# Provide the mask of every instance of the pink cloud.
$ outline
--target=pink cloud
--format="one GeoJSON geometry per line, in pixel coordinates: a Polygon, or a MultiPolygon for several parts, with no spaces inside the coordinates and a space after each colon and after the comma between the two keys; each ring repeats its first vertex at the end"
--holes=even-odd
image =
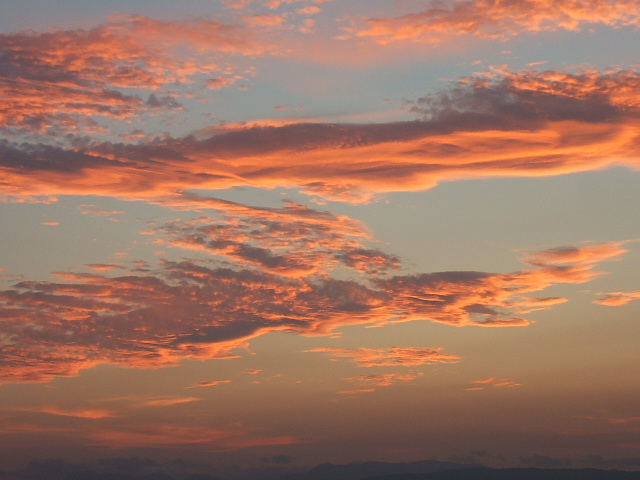
{"type": "Polygon", "coordinates": [[[639,26],[640,6],[633,0],[594,1],[580,2],[559,2],[551,0],[541,0],[533,2],[525,0],[502,2],[491,0],[446,0],[425,2],[425,8],[419,11],[396,17],[384,18],[368,18],[360,25],[345,29],[351,34],[361,37],[370,37],[383,44],[395,41],[405,41],[439,43],[456,36],[467,35],[483,38],[494,38],[505,40],[520,34],[562,30],[578,31],[585,27],[600,24],[616,28],[624,26],[639,26]]]}

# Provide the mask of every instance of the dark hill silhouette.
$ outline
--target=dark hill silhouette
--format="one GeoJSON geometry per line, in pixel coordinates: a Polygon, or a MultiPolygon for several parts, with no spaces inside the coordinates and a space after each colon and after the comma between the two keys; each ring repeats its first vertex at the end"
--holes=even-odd
{"type": "Polygon", "coordinates": [[[442,471],[428,474],[408,474],[376,475],[365,480],[640,480],[640,472],[630,472],[614,470],[584,469],[550,469],[528,468],[506,468],[502,469],[482,468],[466,468],[462,469],[442,471]]]}
{"type": "Polygon", "coordinates": [[[384,475],[413,474],[426,474],[446,470],[451,470],[472,467],[478,469],[485,468],[480,465],[459,464],[450,462],[432,461],[417,461],[419,462],[399,463],[376,462],[350,463],[352,464],[336,465],[328,463],[319,465],[304,473],[300,474],[292,474],[283,476],[278,480],[362,480],[370,477],[384,475]]]}

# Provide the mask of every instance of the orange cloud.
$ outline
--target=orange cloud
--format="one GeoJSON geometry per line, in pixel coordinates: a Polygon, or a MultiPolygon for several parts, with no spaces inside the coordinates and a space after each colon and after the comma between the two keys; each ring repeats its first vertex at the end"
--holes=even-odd
{"type": "Polygon", "coordinates": [[[441,92],[418,99],[411,106],[418,120],[380,124],[338,124],[304,123],[210,131],[180,139],[172,138],[134,145],[104,143],[70,151],[53,146],[0,143],[0,171],[4,180],[0,192],[8,197],[71,194],[91,194],[169,203],[187,204],[184,192],[189,189],[223,189],[236,186],[293,187],[311,195],[353,202],[367,201],[374,195],[385,192],[426,190],[441,182],[465,178],[549,176],[604,168],[613,165],[639,166],[636,146],[640,123],[640,74],[631,71],[566,73],[527,71],[461,79],[441,92]]]}
{"type": "Polygon", "coordinates": [[[620,306],[625,305],[635,299],[640,299],[640,291],[634,291],[630,292],[622,292],[598,293],[598,295],[604,295],[603,298],[594,300],[593,303],[609,306],[620,306]]]}
{"type": "Polygon", "coordinates": [[[174,84],[189,85],[200,75],[210,75],[219,71],[213,60],[216,56],[233,54],[252,55],[265,53],[270,47],[256,41],[249,30],[238,25],[227,25],[213,21],[197,20],[182,23],[162,22],[139,16],[113,16],[108,23],[86,30],[61,30],[43,33],[25,32],[0,35],[0,47],[4,53],[0,61],[0,93],[4,99],[0,112],[0,128],[7,133],[27,132],[49,135],[65,133],[105,133],[106,127],[96,122],[92,116],[122,120],[159,110],[173,110],[182,108],[168,87],[174,84]],[[147,90],[143,99],[142,92],[124,94],[119,89],[147,90]],[[149,95],[148,89],[156,91],[149,95]]]}
{"type": "Polygon", "coordinates": [[[364,375],[360,375],[356,378],[346,380],[356,381],[362,384],[372,384],[381,387],[391,386],[392,385],[399,382],[410,382],[423,375],[423,372],[411,372],[406,374],[394,373],[364,375]]]}
{"type": "Polygon", "coordinates": [[[201,381],[186,387],[185,388],[207,387],[220,385],[223,384],[231,383],[231,380],[215,380],[213,381],[201,381]]]}
{"type": "Polygon", "coordinates": [[[405,41],[437,43],[456,36],[467,35],[483,38],[495,38],[504,40],[520,34],[563,30],[578,31],[587,26],[601,24],[616,28],[624,26],[639,26],[640,6],[633,0],[593,1],[569,1],[559,2],[551,0],[519,0],[504,2],[493,0],[446,0],[426,2],[424,10],[390,18],[371,18],[364,20],[364,25],[346,29],[350,34],[362,37],[370,37],[383,44],[395,41],[405,41]]]}
{"type": "Polygon", "coordinates": [[[374,388],[360,388],[362,389],[346,390],[337,391],[336,394],[343,395],[347,395],[351,396],[366,393],[371,393],[376,391],[376,389],[374,388]]]}
{"type": "Polygon", "coordinates": [[[510,388],[520,386],[522,385],[507,378],[498,378],[492,377],[488,378],[474,381],[470,382],[475,385],[483,385],[481,386],[470,387],[465,390],[472,391],[480,391],[485,389],[485,386],[490,386],[494,388],[510,388]]]}
{"type": "Polygon", "coordinates": [[[89,419],[99,419],[116,417],[119,416],[110,411],[105,409],[87,408],[65,409],[55,406],[39,406],[41,407],[25,408],[20,410],[49,414],[51,415],[89,419]]]}
{"type": "MultiPolygon", "coordinates": [[[[58,273],[59,282],[23,281],[0,293],[3,320],[0,324],[2,379],[6,381],[47,381],[56,376],[69,376],[100,363],[110,363],[142,368],[157,368],[175,364],[184,358],[237,358],[232,350],[245,346],[248,340],[273,331],[297,332],[306,335],[326,335],[345,325],[372,324],[426,320],[457,326],[473,325],[498,327],[528,325],[528,320],[515,315],[557,304],[561,299],[532,297],[528,295],[558,283],[582,283],[600,274],[592,270],[596,262],[615,258],[623,253],[621,241],[605,244],[549,250],[526,255],[525,260],[532,268],[505,274],[477,272],[440,272],[416,275],[380,276],[380,272],[367,270],[360,272],[360,280],[336,280],[321,270],[317,275],[290,277],[287,272],[271,273],[259,263],[252,269],[221,267],[208,268],[199,263],[162,261],[157,268],[134,269],[117,276],[92,273],[58,273]]],[[[351,358],[361,366],[414,365],[455,362],[457,357],[432,349],[394,347],[390,349],[320,349],[333,357],[351,358]]],[[[316,219],[322,226],[327,218],[320,213],[293,208],[293,217],[316,219]]],[[[265,210],[272,219],[286,217],[286,210],[265,210]]],[[[173,403],[173,399],[158,399],[158,404],[173,403]]],[[[345,220],[346,232],[353,225],[345,220]]]]}
{"type": "Polygon", "coordinates": [[[388,366],[405,366],[428,365],[440,363],[454,363],[458,361],[459,357],[449,354],[441,353],[442,348],[423,348],[409,347],[405,348],[393,347],[382,349],[374,349],[362,348],[354,350],[328,347],[321,347],[305,351],[308,352],[319,352],[328,354],[331,358],[347,358],[351,359],[360,366],[365,367],[388,366]]]}
{"type": "Polygon", "coordinates": [[[134,402],[133,406],[138,408],[153,407],[166,407],[195,402],[195,401],[199,401],[202,399],[195,397],[156,397],[158,398],[153,398],[142,400],[138,402],[134,402]]]}
{"type": "Polygon", "coordinates": [[[284,209],[243,208],[238,205],[226,204],[227,211],[220,210],[221,221],[216,222],[207,216],[195,220],[168,222],[154,231],[168,236],[165,242],[176,247],[201,251],[276,274],[293,277],[313,275],[330,270],[340,264],[353,270],[365,273],[385,273],[399,267],[400,261],[395,257],[367,247],[361,242],[369,236],[364,226],[350,219],[312,210],[301,205],[288,202],[284,209]]]}

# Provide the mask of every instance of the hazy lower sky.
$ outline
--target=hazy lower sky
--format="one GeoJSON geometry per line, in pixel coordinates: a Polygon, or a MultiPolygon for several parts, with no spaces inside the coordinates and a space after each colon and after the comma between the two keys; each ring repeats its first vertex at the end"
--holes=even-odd
{"type": "Polygon", "coordinates": [[[477,461],[496,466],[537,465],[640,466],[640,160],[640,69],[637,54],[640,3],[635,0],[552,1],[548,0],[221,0],[34,1],[2,0],[0,14],[0,467],[11,470],[47,458],[90,463],[111,458],[181,459],[219,466],[311,465],[322,462],[444,460],[477,461]]]}

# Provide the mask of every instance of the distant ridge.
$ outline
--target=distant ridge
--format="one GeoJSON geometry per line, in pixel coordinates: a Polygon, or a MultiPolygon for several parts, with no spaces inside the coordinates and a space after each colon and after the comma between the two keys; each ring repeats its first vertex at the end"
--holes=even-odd
{"type": "Polygon", "coordinates": [[[366,480],[640,480],[640,471],[632,472],[613,470],[587,469],[551,469],[529,468],[505,468],[501,469],[485,468],[462,468],[462,469],[442,471],[424,474],[404,474],[378,475],[367,478],[366,480]]]}
{"type": "Polygon", "coordinates": [[[371,462],[354,463],[338,465],[327,463],[319,465],[304,473],[298,474],[289,474],[281,477],[277,480],[362,480],[381,475],[402,477],[402,475],[417,474],[419,479],[422,475],[436,472],[463,469],[472,469],[481,470],[484,466],[476,464],[462,464],[439,461],[418,461],[405,463],[371,462]]]}

